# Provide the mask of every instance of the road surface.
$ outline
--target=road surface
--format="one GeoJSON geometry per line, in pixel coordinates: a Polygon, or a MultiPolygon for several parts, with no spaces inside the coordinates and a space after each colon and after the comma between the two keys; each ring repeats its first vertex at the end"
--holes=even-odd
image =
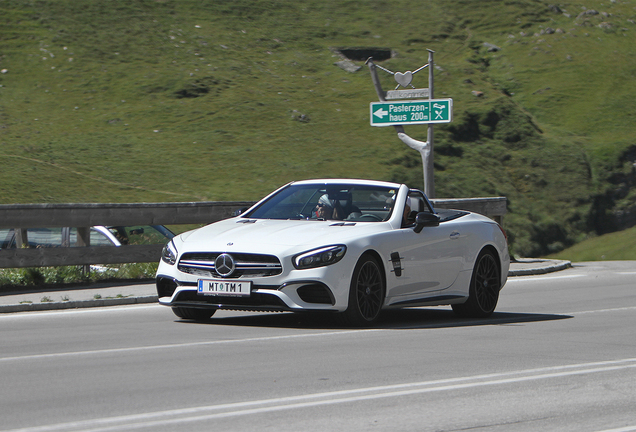
{"type": "Polygon", "coordinates": [[[379,325],[370,329],[348,329],[320,316],[218,312],[209,323],[201,324],[178,320],[167,307],[145,305],[0,315],[0,431],[252,431],[466,431],[636,431],[636,261],[574,264],[574,268],[547,275],[511,278],[502,293],[496,313],[488,320],[472,320],[455,318],[450,308],[419,308],[385,314],[379,325]]]}

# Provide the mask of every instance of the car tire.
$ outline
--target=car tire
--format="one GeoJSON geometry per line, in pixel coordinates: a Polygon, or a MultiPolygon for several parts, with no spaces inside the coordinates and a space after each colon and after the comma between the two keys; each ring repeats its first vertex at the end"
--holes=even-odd
{"type": "Polygon", "coordinates": [[[350,286],[348,307],[344,314],[348,323],[353,326],[364,327],[370,326],[377,321],[383,305],[385,293],[385,282],[383,273],[380,265],[375,258],[368,254],[362,256],[358,262],[354,270],[350,286]]]}
{"type": "Polygon", "coordinates": [[[489,317],[494,311],[497,304],[501,285],[500,271],[497,259],[493,252],[488,250],[482,250],[477,259],[471,279],[468,299],[465,303],[452,305],[453,312],[462,317],[481,318],[489,317]]]}
{"type": "Polygon", "coordinates": [[[175,315],[180,318],[184,319],[188,319],[198,321],[205,321],[209,319],[217,310],[203,309],[190,308],[178,307],[173,307],[172,310],[175,315]]]}

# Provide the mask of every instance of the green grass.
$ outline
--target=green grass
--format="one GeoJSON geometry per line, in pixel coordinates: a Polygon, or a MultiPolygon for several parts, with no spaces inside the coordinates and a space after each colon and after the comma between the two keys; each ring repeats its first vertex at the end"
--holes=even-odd
{"type": "MultiPolygon", "coordinates": [[[[230,2],[202,2],[195,0],[3,0],[0,4],[0,68],[8,71],[0,75],[0,203],[197,201],[202,200],[255,200],[290,180],[319,177],[350,177],[405,181],[413,187],[423,188],[420,156],[398,140],[393,129],[369,127],[368,103],[377,100],[366,66],[351,74],[335,66],[334,47],[378,47],[394,49],[396,56],[380,64],[393,71],[414,70],[426,63],[429,49],[435,50],[435,97],[454,98],[454,122],[435,127],[436,197],[443,198],[501,195],[509,199],[508,215],[504,219],[515,255],[538,256],[563,249],[589,236],[622,228],[618,215],[636,215],[635,181],[631,169],[636,150],[633,139],[636,89],[636,11],[631,3],[583,0],[557,4],[571,17],[550,9],[548,1],[436,1],[237,0],[230,2]],[[584,7],[607,13],[576,18],[584,7]],[[489,53],[484,42],[499,46],[502,50],[489,53]]],[[[426,140],[425,126],[408,126],[406,132],[417,139],[426,140]]],[[[379,73],[385,90],[396,87],[391,75],[379,73]]],[[[426,71],[415,77],[415,87],[427,87],[426,71]]]]}
{"type": "Polygon", "coordinates": [[[549,258],[569,260],[575,262],[591,261],[634,260],[636,256],[636,227],[622,231],[603,235],[586,240],[560,252],[549,256],[549,258]]]}

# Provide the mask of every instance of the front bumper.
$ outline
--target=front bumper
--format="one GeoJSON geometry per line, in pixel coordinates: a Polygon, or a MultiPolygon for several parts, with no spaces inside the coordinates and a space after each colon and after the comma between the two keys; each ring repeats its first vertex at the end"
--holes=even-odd
{"type": "Polygon", "coordinates": [[[286,282],[279,285],[261,285],[253,282],[250,296],[240,297],[213,295],[203,295],[198,293],[196,282],[181,282],[169,276],[158,275],[156,280],[159,303],[166,306],[205,309],[220,309],[262,311],[306,311],[310,310],[319,311],[334,311],[343,310],[332,290],[327,284],[316,280],[302,280],[286,282]]]}

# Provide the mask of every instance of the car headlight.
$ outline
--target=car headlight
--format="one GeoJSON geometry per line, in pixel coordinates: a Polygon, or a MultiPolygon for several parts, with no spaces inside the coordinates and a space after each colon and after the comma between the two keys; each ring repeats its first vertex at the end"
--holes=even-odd
{"type": "Polygon", "coordinates": [[[177,257],[178,252],[172,241],[169,241],[164,247],[162,251],[161,259],[166,263],[170,265],[174,265],[176,263],[177,257]]]}
{"type": "Polygon", "coordinates": [[[333,245],[312,250],[302,253],[293,257],[292,261],[295,268],[298,269],[306,269],[330,265],[338,262],[344,257],[346,250],[346,245],[333,245]]]}

